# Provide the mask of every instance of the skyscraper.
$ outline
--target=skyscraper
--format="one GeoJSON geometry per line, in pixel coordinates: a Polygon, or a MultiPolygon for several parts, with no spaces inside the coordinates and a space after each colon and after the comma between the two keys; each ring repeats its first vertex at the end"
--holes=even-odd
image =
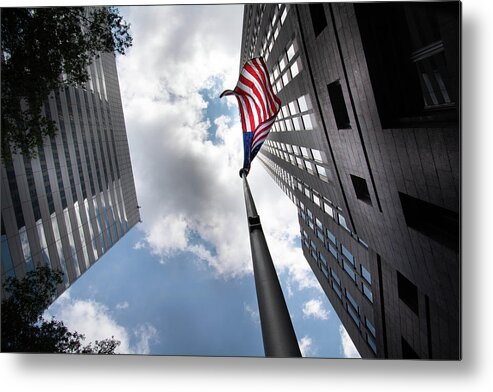
{"type": "Polygon", "coordinates": [[[53,92],[46,101],[43,109],[45,116],[55,121],[58,131],[55,137],[46,138],[43,147],[38,147],[38,157],[30,161],[21,155],[14,155],[12,162],[2,165],[1,210],[1,234],[2,282],[8,276],[21,277],[37,265],[46,264],[63,272],[64,281],[58,292],[62,292],[91,266],[140,220],[139,212],[126,133],[114,53],[103,53],[89,66],[90,80],[84,88],[70,87],[53,92]]]}
{"type": "Polygon", "coordinates": [[[258,157],[277,183],[298,207],[302,248],[307,261],[362,357],[460,359],[460,197],[459,64],[460,4],[456,2],[434,3],[340,3],[300,5],[252,4],[245,5],[241,65],[251,57],[263,56],[271,72],[271,80],[283,106],[276,122],[258,157]]]}

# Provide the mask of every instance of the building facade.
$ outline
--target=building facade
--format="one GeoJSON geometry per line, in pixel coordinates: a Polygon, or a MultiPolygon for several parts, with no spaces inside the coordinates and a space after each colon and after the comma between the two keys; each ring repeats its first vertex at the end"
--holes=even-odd
{"type": "Polygon", "coordinates": [[[14,155],[12,161],[2,165],[1,208],[1,239],[2,283],[7,276],[21,277],[38,265],[48,265],[63,272],[63,282],[58,289],[59,295],[89,268],[138,222],[140,218],[125,126],[115,58],[114,53],[103,53],[89,66],[90,80],[84,88],[69,87],[52,93],[45,103],[43,110],[46,117],[55,121],[58,131],[55,137],[47,137],[43,147],[39,147],[37,157],[31,161],[19,154],[14,155]]]}
{"type": "Polygon", "coordinates": [[[460,6],[459,2],[418,3],[249,4],[245,6],[240,66],[251,57],[263,56],[271,72],[271,81],[283,107],[258,157],[271,176],[298,207],[302,247],[307,261],[362,357],[367,358],[402,358],[457,359],[461,358],[460,319],[460,129],[459,124],[460,6]]]}

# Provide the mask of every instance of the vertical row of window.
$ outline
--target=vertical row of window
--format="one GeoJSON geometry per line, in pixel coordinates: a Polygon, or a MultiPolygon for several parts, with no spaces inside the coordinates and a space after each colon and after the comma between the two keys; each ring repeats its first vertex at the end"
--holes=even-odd
{"type": "Polygon", "coordinates": [[[271,132],[300,131],[314,129],[314,125],[315,125],[312,114],[312,109],[310,97],[308,93],[292,101],[285,105],[283,105],[271,130],[271,132]]]}
{"type": "MultiPolygon", "coordinates": [[[[101,177],[101,172],[102,172],[96,150],[96,133],[92,119],[92,114],[90,109],[89,100],[90,93],[87,90],[84,95],[88,127],[90,127],[87,130],[90,135],[90,142],[92,149],[93,161],[95,165],[95,171],[99,187],[99,191],[103,191],[103,187],[101,177]]],[[[92,192],[93,195],[96,194],[95,188],[92,192]]],[[[89,169],[89,163],[88,166],[89,169]]]]}
{"type": "Polygon", "coordinates": [[[295,78],[302,70],[302,62],[299,53],[300,48],[297,39],[293,38],[284,50],[280,57],[275,63],[272,70],[270,79],[275,93],[277,94],[295,78]]]}
{"type": "Polygon", "coordinates": [[[2,271],[2,275],[8,277],[13,277],[15,276],[13,263],[10,250],[4,225],[3,216],[1,218],[1,252],[0,257],[1,255],[2,271]]]}
{"type": "Polygon", "coordinates": [[[49,178],[49,174],[47,166],[45,151],[43,146],[38,146],[38,153],[41,171],[43,177],[43,181],[45,189],[45,192],[47,200],[49,214],[53,213],[55,210],[53,195],[51,186],[49,178]]]}
{"type": "Polygon", "coordinates": [[[250,31],[251,28],[254,30],[250,33],[248,30],[247,36],[250,36],[250,46],[245,50],[248,50],[248,58],[254,57],[255,52],[255,48],[257,41],[262,19],[266,4],[261,5],[257,5],[257,11],[254,17],[253,12],[254,8],[252,7],[249,8],[249,21],[246,25],[250,31]],[[255,19],[253,22],[253,17],[255,19]]]}
{"type": "Polygon", "coordinates": [[[34,218],[35,222],[41,218],[41,212],[38,197],[34,180],[34,175],[31,162],[27,157],[23,156],[24,166],[29,193],[30,198],[33,211],[34,218]]]}
{"type": "Polygon", "coordinates": [[[259,54],[267,60],[273,48],[275,42],[286,19],[287,15],[289,11],[289,4],[277,4],[273,10],[267,26],[267,30],[264,36],[262,47],[259,54]]]}
{"type": "Polygon", "coordinates": [[[373,304],[373,294],[371,289],[372,279],[371,274],[360,262],[358,270],[355,258],[343,244],[339,243],[333,233],[327,228],[322,223],[319,219],[313,216],[312,212],[308,209],[304,210],[300,208],[300,216],[316,235],[323,245],[324,249],[328,250],[334,261],[329,262],[322,251],[318,251],[317,245],[314,240],[311,240],[306,230],[302,229],[302,243],[308,251],[327,280],[330,286],[341,302],[358,329],[365,337],[366,342],[375,354],[377,353],[376,342],[375,344],[376,330],[372,323],[367,316],[363,315],[357,300],[352,296],[350,290],[342,284],[339,272],[344,271],[361,291],[369,302],[373,304]],[[365,322],[362,328],[362,319],[365,322]]]}
{"type": "MultiPolygon", "coordinates": [[[[58,151],[58,146],[56,142],[56,136],[50,136],[51,147],[54,164],[55,167],[56,179],[58,187],[58,191],[60,195],[60,199],[63,210],[67,207],[67,202],[61,169],[60,161],[58,151]]],[[[58,115],[60,117],[62,112],[60,100],[56,98],[56,103],[58,115]]],[[[46,113],[49,119],[53,120],[52,114],[47,102],[47,108],[46,113]]],[[[55,92],[55,96],[59,93],[55,92]]]]}
{"type": "MultiPolygon", "coordinates": [[[[58,120],[59,128],[62,141],[62,145],[61,147],[63,151],[65,159],[65,165],[67,169],[71,191],[72,197],[72,201],[77,200],[77,195],[75,182],[73,172],[72,166],[72,162],[69,151],[68,138],[68,130],[65,125],[65,116],[63,115],[60,94],[58,90],[55,94],[57,104],[58,116],[58,120]]],[[[65,93],[67,93],[68,89],[65,89],[65,93]]],[[[71,120],[73,121],[73,116],[71,120]]]]}
{"type": "Polygon", "coordinates": [[[24,217],[21,204],[19,191],[17,183],[16,176],[13,164],[11,161],[5,162],[5,167],[9,188],[14,210],[15,218],[16,218],[17,228],[23,227],[24,223],[24,217]]]}
{"type": "MultiPolygon", "coordinates": [[[[96,192],[94,181],[94,178],[91,166],[91,161],[89,155],[89,151],[87,143],[87,134],[90,130],[83,126],[83,115],[81,102],[80,95],[85,93],[77,89],[75,92],[76,101],[81,132],[81,136],[83,144],[84,155],[89,179],[90,190],[90,194],[94,195],[96,192]]],[[[85,182],[84,177],[81,177],[82,189],[83,195],[83,199],[86,199],[89,193],[87,184],[85,182]]]]}
{"type": "MultiPolygon", "coordinates": [[[[78,179],[77,184],[82,192],[82,196],[83,198],[87,197],[87,186],[86,186],[83,174],[82,162],[81,157],[75,124],[73,106],[69,88],[65,88],[65,93],[69,116],[70,126],[71,139],[73,144],[76,156],[76,163],[78,174],[78,179]]],[[[73,201],[77,200],[76,192],[73,191],[73,201]]],[[[82,124],[82,119],[80,115],[79,118],[79,123],[82,124]]],[[[79,110],[79,114],[82,112],[79,110]]],[[[77,93],[74,94],[77,95],[77,93]]]]}
{"type": "Polygon", "coordinates": [[[264,144],[266,144],[266,151],[291,164],[313,175],[317,176],[324,181],[329,181],[329,170],[324,166],[322,166],[322,152],[315,149],[311,149],[301,146],[301,147],[280,142],[267,140],[264,144]],[[320,157],[320,161],[315,159],[320,157]]]}

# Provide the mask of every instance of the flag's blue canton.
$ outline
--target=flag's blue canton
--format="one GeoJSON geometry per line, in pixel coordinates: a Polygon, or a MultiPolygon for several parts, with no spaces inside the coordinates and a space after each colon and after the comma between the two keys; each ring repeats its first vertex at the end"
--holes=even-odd
{"type": "Polygon", "coordinates": [[[244,159],[243,168],[249,169],[250,167],[251,159],[254,159],[253,158],[250,153],[251,148],[251,144],[253,137],[253,132],[244,132],[243,134],[244,148],[244,159]]]}

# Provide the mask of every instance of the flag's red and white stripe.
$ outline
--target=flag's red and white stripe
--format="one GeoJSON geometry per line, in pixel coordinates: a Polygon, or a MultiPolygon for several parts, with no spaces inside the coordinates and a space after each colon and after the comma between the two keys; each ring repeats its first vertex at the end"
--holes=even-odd
{"type": "Polygon", "coordinates": [[[251,152],[261,145],[268,135],[269,131],[273,124],[281,106],[281,101],[274,93],[269,78],[269,74],[265,63],[262,58],[253,58],[244,65],[237,84],[234,90],[226,90],[220,96],[233,95],[237,97],[242,124],[243,132],[253,132],[253,137],[250,149],[251,152]]]}

